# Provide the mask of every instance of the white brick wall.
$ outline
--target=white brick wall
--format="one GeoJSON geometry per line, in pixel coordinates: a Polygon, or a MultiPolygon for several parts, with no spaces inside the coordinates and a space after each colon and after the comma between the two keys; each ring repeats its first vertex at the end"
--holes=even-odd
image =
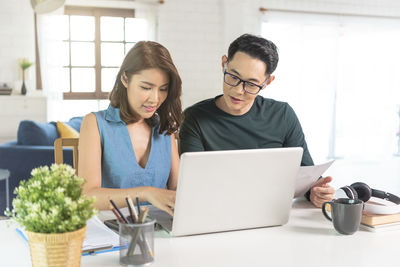
{"type": "MultiPolygon", "coordinates": [[[[260,24],[263,14],[259,11],[260,7],[275,9],[320,12],[326,12],[356,14],[400,16],[400,2],[395,0],[245,0],[165,0],[164,4],[158,5],[156,0],[126,1],[104,0],[67,0],[68,4],[85,4],[114,7],[135,7],[144,9],[148,6],[158,6],[158,17],[156,39],[169,49],[183,80],[183,103],[185,107],[205,98],[209,98],[221,93],[222,80],[221,57],[227,51],[229,43],[241,34],[246,32],[260,35],[260,24]]],[[[34,60],[33,12],[28,0],[16,0],[12,1],[0,1],[0,82],[11,82],[18,90],[21,83],[17,82],[21,79],[17,63],[18,58],[25,57],[34,60]]],[[[31,67],[28,73],[28,79],[31,87],[34,87],[34,67],[31,67]]]]}
{"type": "Polygon", "coordinates": [[[220,61],[223,51],[223,38],[221,1],[217,0],[193,0],[189,1],[181,0],[169,0],[159,7],[158,36],[158,41],[167,47],[171,54],[181,76],[183,83],[183,103],[185,107],[205,98],[212,97],[217,94],[222,81],[220,78],[221,74],[220,61]]]}
{"type": "Polygon", "coordinates": [[[256,1],[224,0],[169,0],[159,7],[158,36],[158,41],[167,47],[170,51],[181,76],[183,83],[183,106],[186,107],[206,98],[214,97],[222,92],[222,76],[221,57],[226,53],[230,42],[243,33],[247,32],[259,34],[260,29],[260,13],[255,5],[256,1]]]}

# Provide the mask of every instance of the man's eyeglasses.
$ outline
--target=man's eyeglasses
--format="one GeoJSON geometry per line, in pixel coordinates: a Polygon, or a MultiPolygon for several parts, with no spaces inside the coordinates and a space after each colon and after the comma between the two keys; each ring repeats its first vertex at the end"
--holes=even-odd
{"type": "Polygon", "coordinates": [[[226,71],[226,68],[224,71],[224,82],[229,85],[235,87],[239,85],[241,83],[243,83],[243,90],[248,93],[251,94],[255,95],[258,94],[261,89],[263,89],[263,88],[267,82],[269,77],[266,80],[262,85],[258,85],[254,83],[247,81],[243,80],[237,76],[226,71]]]}

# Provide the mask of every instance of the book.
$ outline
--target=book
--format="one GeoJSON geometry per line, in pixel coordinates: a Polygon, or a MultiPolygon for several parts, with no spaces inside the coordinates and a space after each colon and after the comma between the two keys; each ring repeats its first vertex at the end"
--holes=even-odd
{"type": "Polygon", "coordinates": [[[400,222],[396,222],[394,223],[390,223],[378,225],[373,226],[361,223],[360,228],[361,229],[372,232],[378,232],[393,231],[397,230],[398,232],[400,229],[400,222]]]}
{"type": "Polygon", "coordinates": [[[7,83],[2,83],[4,84],[0,84],[0,95],[10,95],[12,93],[12,89],[8,87],[10,86],[7,85],[7,83]]]}
{"type": "Polygon", "coordinates": [[[361,223],[366,225],[373,226],[387,224],[396,223],[400,223],[400,213],[384,215],[370,214],[363,212],[361,223]]]}
{"type": "Polygon", "coordinates": [[[12,93],[12,89],[10,88],[0,88],[0,95],[10,95],[12,93]]]}
{"type": "MultiPolygon", "coordinates": [[[[119,235],[110,229],[95,215],[87,221],[86,226],[87,224],[86,236],[83,242],[82,247],[82,256],[90,255],[95,253],[96,254],[113,251],[119,250],[119,235]]],[[[16,228],[16,231],[21,235],[24,240],[28,242],[24,229],[16,228]]]]}

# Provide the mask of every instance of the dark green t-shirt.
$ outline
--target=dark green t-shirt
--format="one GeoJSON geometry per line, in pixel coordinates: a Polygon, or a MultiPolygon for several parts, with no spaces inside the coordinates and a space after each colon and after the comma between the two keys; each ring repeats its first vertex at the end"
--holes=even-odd
{"type": "Polygon", "coordinates": [[[250,110],[243,115],[239,116],[230,115],[217,107],[215,102],[218,97],[202,101],[186,109],[184,113],[185,118],[180,130],[180,152],[227,150],[267,148],[294,147],[303,147],[302,166],[314,165],[306,144],[305,138],[299,121],[295,113],[289,104],[257,96],[250,110]]]}

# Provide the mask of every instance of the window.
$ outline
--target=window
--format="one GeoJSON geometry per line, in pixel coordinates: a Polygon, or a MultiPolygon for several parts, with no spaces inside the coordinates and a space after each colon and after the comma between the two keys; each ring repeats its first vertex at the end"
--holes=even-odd
{"type": "Polygon", "coordinates": [[[262,36],[271,40],[279,47],[280,61],[275,74],[276,80],[262,93],[264,96],[287,102],[293,106],[302,124],[311,153],[315,159],[338,158],[379,159],[391,157],[398,149],[396,133],[399,127],[400,81],[398,62],[400,62],[400,21],[395,19],[290,13],[270,11],[265,17],[262,26],[262,36]]]}
{"type": "Polygon", "coordinates": [[[63,77],[62,81],[63,95],[64,99],[107,99],[108,93],[112,90],[119,67],[125,55],[134,44],[139,40],[147,40],[147,27],[146,20],[134,18],[134,10],[122,9],[99,8],[66,6],[62,29],[63,33],[62,53],[63,77]]]}

